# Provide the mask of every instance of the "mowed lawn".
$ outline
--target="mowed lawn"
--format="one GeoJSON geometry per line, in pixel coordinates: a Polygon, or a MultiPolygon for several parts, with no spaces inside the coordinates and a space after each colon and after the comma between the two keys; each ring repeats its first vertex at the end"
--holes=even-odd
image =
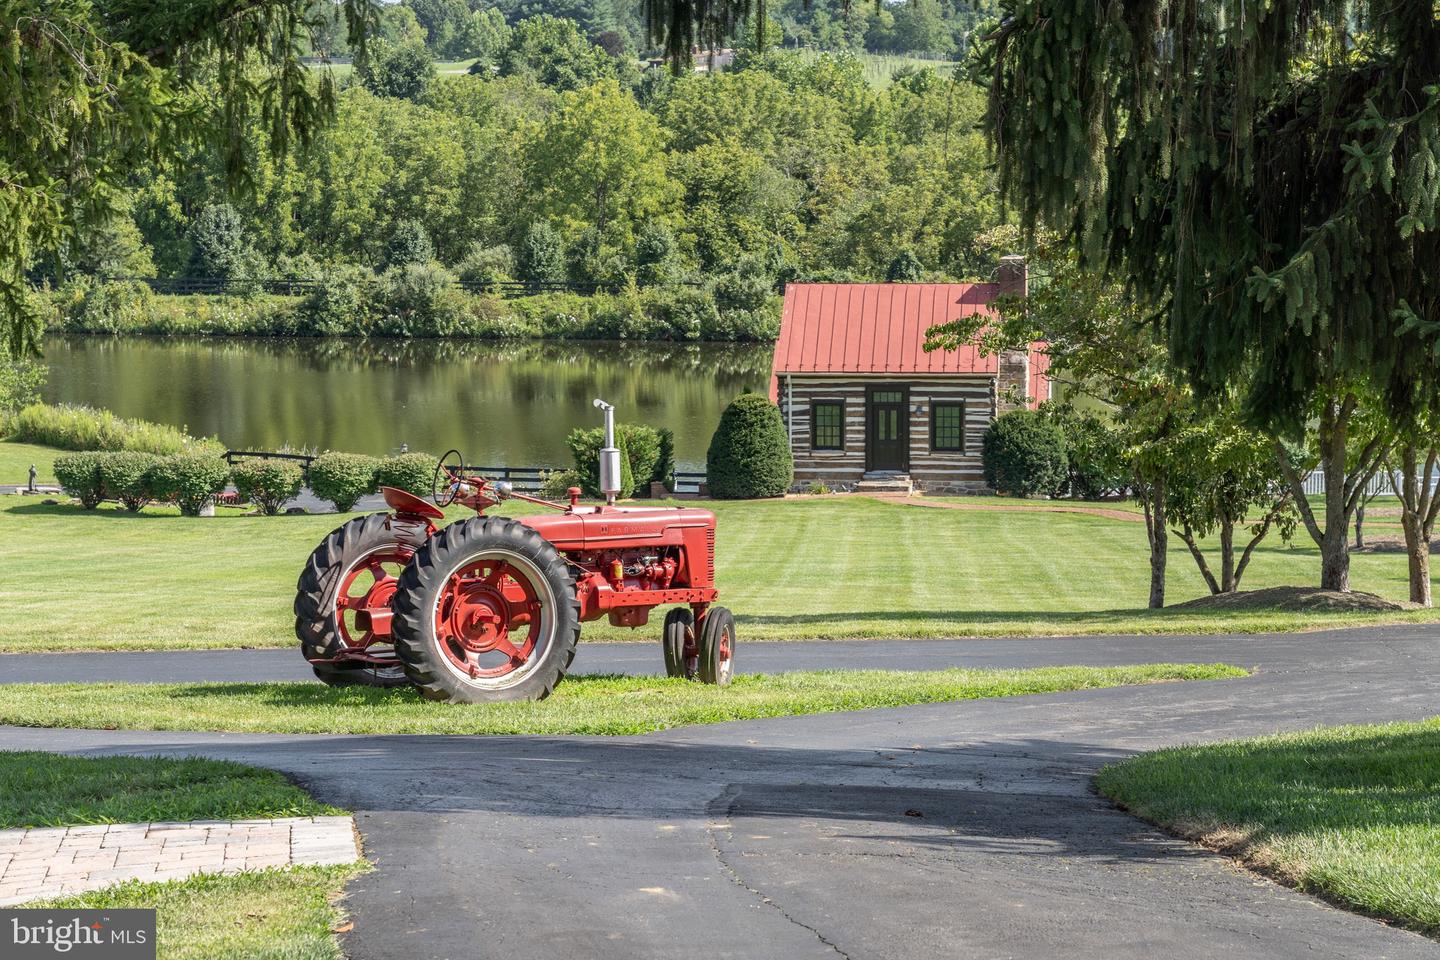
{"type": "Polygon", "coordinates": [[[1235,854],[1251,865],[1304,890],[1436,936],[1440,931],[1440,717],[1422,722],[1320,729],[1302,733],[1156,751],[1105,768],[1097,777],[1097,789],[1142,817],[1178,833],[1235,854]]]}
{"type": "MultiPolygon", "coordinates": [[[[763,639],[970,636],[1030,634],[1262,631],[1360,622],[1362,615],[1189,611],[1146,612],[1148,572],[1143,523],[1055,510],[934,509],[857,497],[819,497],[769,501],[706,503],[718,516],[718,578],[723,601],[737,616],[741,641],[763,639]]],[[[34,497],[3,497],[0,511],[0,652],[33,651],[288,646],[294,642],[291,610],[296,578],[308,553],[344,516],[246,517],[230,510],[215,518],[185,519],[153,506],[137,517],[110,505],[90,513],[72,505],[45,506],[34,497]]],[[[1276,540],[1259,551],[1243,584],[1248,588],[1317,582],[1319,561],[1308,541],[1287,547],[1276,540]]],[[[1397,600],[1408,595],[1403,554],[1355,555],[1353,585],[1397,600]]],[[[1185,549],[1177,543],[1171,557],[1169,590],[1172,603],[1202,595],[1204,585],[1185,549]]],[[[635,632],[595,622],[583,628],[585,639],[658,639],[658,616],[635,632]]],[[[1386,615],[1389,620],[1435,619],[1435,612],[1386,615]]]]}

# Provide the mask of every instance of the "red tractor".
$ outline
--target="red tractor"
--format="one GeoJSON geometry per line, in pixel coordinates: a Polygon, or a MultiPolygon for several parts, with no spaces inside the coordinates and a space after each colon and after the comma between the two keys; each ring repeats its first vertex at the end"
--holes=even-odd
{"type": "Polygon", "coordinates": [[[679,603],[665,617],[662,642],[667,675],[724,685],[731,679],[736,627],[729,610],[714,604],[715,516],[702,508],[616,507],[620,470],[611,405],[595,400],[605,417],[605,446],[600,453],[600,484],[606,503],[581,507],[578,488],[569,489],[569,504],[557,504],[513,491],[510,484],[467,474],[463,458],[453,449],[441,458],[434,475],[431,502],[396,488],[381,488],[390,512],[357,517],[333,531],[312,553],[299,580],[295,605],[297,637],[318,678],[330,685],[416,686],[426,698],[464,703],[545,698],[565,674],[575,654],[581,623],[607,615],[612,625],[644,626],[653,607],[679,603]],[[559,513],[513,518],[485,515],[485,509],[510,498],[552,508],[559,513]],[[439,528],[444,507],[457,503],[474,509],[477,516],[439,528]]]}

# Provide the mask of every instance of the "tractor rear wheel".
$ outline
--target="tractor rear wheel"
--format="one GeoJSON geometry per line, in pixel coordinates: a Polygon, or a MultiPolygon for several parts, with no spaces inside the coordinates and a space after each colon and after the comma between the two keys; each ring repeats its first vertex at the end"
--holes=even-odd
{"type": "Polygon", "coordinates": [[[735,644],[735,628],[733,616],[726,607],[713,606],[707,610],[701,620],[698,642],[698,677],[702,683],[724,686],[730,684],[733,674],[733,660],[735,644]]]}
{"type": "MultiPolygon", "coordinates": [[[[388,522],[385,513],[355,518],[331,532],[311,554],[299,578],[294,608],[296,634],[307,660],[337,657],[351,649],[369,650],[375,638],[370,631],[358,628],[356,613],[368,607],[388,606],[398,583],[398,575],[425,537],[425,530],[388,522]]],[[[358,660],[352,664],[311,663],[316,677],[327,685],[393,687],[409,683],[397,659],[393,664],[373,664],[358,660]]],[[[382,656],[388,651],[383,648],[374,652],[382,656]]]]}
{"type": "Polygon", "coordinates": [[[394,602],[393,629],[396,649],[410,680],[426,698],[462,703],[542,699],[550,694],[571,664],[579,635],[579,607],[572,574],[557,549],[531,528],[507,518],[480,517],[446,526],[419,549],[402,574],[394,602]]]}
{"type": "Polygon", "coordinates": [[[698,671],[698,659],[695,654],[694,617],[689,608],[677,607],[667,612],[662,635],[662,645],[666,675],[675,678],[695,679],[698,671]]]}

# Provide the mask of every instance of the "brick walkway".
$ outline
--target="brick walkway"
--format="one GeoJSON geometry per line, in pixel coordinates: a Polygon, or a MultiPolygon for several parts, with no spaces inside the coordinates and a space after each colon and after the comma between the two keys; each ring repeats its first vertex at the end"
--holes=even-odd
{"type": "Polygon", "coordinates": [[[0,830],[0,906],[92,890],[126,880],[160,881],[187,877],[199,873],[228,873],[300,864],[323,865],[351,863],[360,857],[351,816],[255,820],[125,824],[0,830]]]}

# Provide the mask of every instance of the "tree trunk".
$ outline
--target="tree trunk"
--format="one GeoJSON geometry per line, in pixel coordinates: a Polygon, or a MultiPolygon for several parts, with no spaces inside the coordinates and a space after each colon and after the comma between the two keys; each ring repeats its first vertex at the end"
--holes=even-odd
{"type": "Polygon", "coordinates": [[[1219,531],[1221,554],[1221,576],[1220,581],[1221,591],[1227,593],[1235,592],[1237,588],[1234,542],[1234,519],[1228,516],[1222,518],[1219,531]]]}
{"type": "Polygon", "coordinates": [[[1221,593],[1221,586],[1214,576],[1205,557],[1196,540],[1192,528],[1187,524],[1182,530],[1176,531],[1190,551],[1212,595],[1221,593]]]}
{"type": "Polygon", "coordinates": [[[1365,517],[1366,504],[1363,501],[1356,510],[1354,526],[1355,535],[1354,540],[1354,549],[1364,549],[1365,545],[1364,539],[1363,528],[1365,517]]]}
{"type": "Polygon", "coordinates": [[[1409,570],[1410,600],[1427,608],[1432,606],[1431,581],[1429,562],[1430,556],[1430,540],[1411,518],[1407,517],[1402,520],[1405,535],[1409,570]]]}
{"type": "Polygon", "coordinates": [[[1168,529],[1166,525],[1166,490],[1163,478],[1156,480],[1147,487],[1145,502],[1145,512],[1150,550],[1151,583],[1148,605],[1150,609],[1162,609],[1165,604],[1165,588],[1168,545],[1168,529]]]}
{"type": "Polygon", "coordinates": [[[1318,438],[1322,472],[1325,479],[1325,528],[1318,542],[1321,553],[1321,589],[1350,592],[1349,568],[1350,564],[1348,535],[1350,527],[1350,517],[1347,500],[1347,477],[1348,429],[1354,401],[1348,398],[1346,402],[1338,404],[1332,399],[1326,402],[1320,418],[1318,438]]]}

